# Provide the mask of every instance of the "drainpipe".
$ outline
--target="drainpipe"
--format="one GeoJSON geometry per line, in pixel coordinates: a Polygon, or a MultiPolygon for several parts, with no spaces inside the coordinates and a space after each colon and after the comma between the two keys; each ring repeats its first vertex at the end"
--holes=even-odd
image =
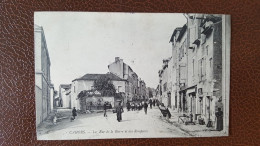
{"type": "MultiPolygon", "coordinates": [[[[189,39],[189,33],[188,28],[189,30],[188,25],[189,27],[188,22],[188,14],[186,13],[182,14],[184,15],[187,21],[186,23],[187,27],[186,32],[187,30],[186,34],[187,32],[186,36],[187,34],[186,44],[187,42],[186,49],[186,53],[187,57],[185,58],[187,58],[186,65],[186,77],[185,86],[187,86],[188,82],[188,53],[189,39]]],[[[188,105],[186,104],[185,104],[186,106],[188,105]]],[[[186,95],[184,96],[187,97],[186,95]]],[[[186,94],[186,92],[184,93],[186,94]]],[[[187,100],[186,101],[187,103],[187,100]]],[[[184,107],[183,108],[184,110],[184,107]]]]}

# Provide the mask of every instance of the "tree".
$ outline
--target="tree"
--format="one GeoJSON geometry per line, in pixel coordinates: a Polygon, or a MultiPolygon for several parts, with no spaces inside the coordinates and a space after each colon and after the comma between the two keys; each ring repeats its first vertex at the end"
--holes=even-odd
{"type": "Polygon", "coordinates": [[[100,92],[101,94],[101,96],[114,96],[116,92],[116,90],[113,84],[112,83],[111,79],[107,76],[105,75],[100,76],[97,80],[94,81],[94,88],[100,92]]]}

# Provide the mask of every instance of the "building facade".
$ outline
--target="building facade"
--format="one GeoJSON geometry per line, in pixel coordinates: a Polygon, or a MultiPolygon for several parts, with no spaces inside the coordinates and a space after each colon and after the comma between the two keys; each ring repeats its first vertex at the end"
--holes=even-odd
{"type": "Polygon", "coordinates": [[[170,107],[171,107],[172,103],[171,105],[171,100],[172,84],[172,67],[173,62],[172,57],[167,58],[169,59],[164,59],[163,61],[163,65],[161,70],[159,71],[160,83],[161,89],[162,87],[161,94],[161,101],[165,106],[170,107]]]}
{"type": "Polygon", "coordinates": [[[47,46],[46,42],[43,28],[37,25],[34,25],[34,33],[35,59],[35,91],[36,113],[36,125],[38,126],[42,121],[46,119],[48,115],[51,111],[52,108],[53,110],[53,99],[54,93],[53,95],[54,89],[53,84],[51,84],[50,71],[50,66],[51,64],[47,46]]]}
{"type": "MultiPolygon", "coordinates": [[[[170,67],[168,63],[168,68],[171,68],[170,72],[171,76],[166,77],[166,70],[164,66],[159,72],[159,85],[157,88],[157,94],[159,94],[163,103],[169,103],[171,108],[181,113],[192,114],[194,122],[199,120],[197,119],[203,119],[208,127],[215,127],[216,121],[215,113],[219,108],[226,114],[228,110],[226,109],[229,102],[226,92],[222,91],[225,84],[223,84],[223,72],[227,72],[228,70],[223,71],[222,69],[225,64],[222,60],[225,55],[223,55],[222,50],[231,46],[223,46],[223,42],[230,36],[230,27],[230,23],[223,23],[223,18],[226,22],[231,20],[220,15],[190,14],[186,16],[187,22],[183,27],[179,27],[174,30],[170,40],[172,44],[172,63],[170,67]],[[167,92],[171,91],[171,98],[165,98],[167,89],[166,86],[166,82],[171,82],[171,89],[167,92]],[[223,101],[223,97],[226,99],[223,101]]],[[[227,118],[230,115],[226,115],[227,118]]]]}
{"type": "Polygon", "coordinates": [[[72,108],[71,103],[71,84],[61,84],[59,87],[59,96],[61,100],[62,103],[61,104],[62,106],[60,107],[66,108],[70,108],[68,109],[72,108]]]}
{"type": "MultiPolygon", "coordinates": [[[[114,86],[116,90],[116,93],[125,93],[126,91],[126,80],[123,79],[111,73],[106,73],[108,74],[87,74],[79,78],[73,80],[71,86],[71,94],[70,92],[71,98],[71,107],[75,107],[76,109],[80,109],[80,101],[78,100],[78,96],[80,92],[85,90],[86,91],[95,89],[94,88],[94,81],[101,77],[102,76],[106,76],[110,79],[114,86]]],[[[123,103],[126,103],[126,100],[124,96],[123,103]]]]}
{"type": "Polygon", "coordinates": [[[145,84],[145,82],[138,78],[138,75],[134,72],[130,66],[123,62],[123,60],[118,57],[115,57],[115,61],[112,63],[108,65],[109,72],[113,73],[114,74],[120,78],[126,80],[125,85],[125,92],[126,100],[130,101],[141,100],[143,99],[145,84]]]}

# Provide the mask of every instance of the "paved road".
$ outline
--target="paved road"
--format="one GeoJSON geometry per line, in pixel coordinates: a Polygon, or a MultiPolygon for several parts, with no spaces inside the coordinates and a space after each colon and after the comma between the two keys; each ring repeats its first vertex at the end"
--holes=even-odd
{"type": "Polygon", "coordinates": [[[97,116],[79,118],[72,122],[66,121],[57,126],[57,128],[50,129],[47,133],[43,133],[38,135],[38,139],[44,140],[45,139],[57,140],[66,139],[96,139],[119,138],[143,138],[154,137],[152,138],[161,137],[177,137],[190,136],[178,128],[167,122],[160,117],[160,112],[158,108],[149,109],[147,115],[145,115],[143,110],[139,111],[125,111],[122,116],[123,118],[122,122],[118,122],[116,119],[116,114],[108,113],[108,117],[103,117],[102,113],[97,116]]]}

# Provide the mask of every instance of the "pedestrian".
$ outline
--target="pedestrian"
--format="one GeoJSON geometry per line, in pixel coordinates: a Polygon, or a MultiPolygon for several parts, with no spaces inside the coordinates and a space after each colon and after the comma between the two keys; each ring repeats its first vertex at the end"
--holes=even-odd
{"type": "Polygon", "coordinates": [[[77,110],[76,112],[75,106],[72,111],[73,121],[77,115],[77,110]]]}
{"type": "Polygon", "coordinates": [[[146,115],[147,113],[147,111],[148,105],[145,101],[144,105],[144,109],[146,115]]]}
{"type": "Polygon", "coordinates": [[[131,103],[131,107],[132,111],[135,110],[135,106],[134,103],[131,103]]]}
{"type": "Polygon", "coordinates": [[[155,108],[155,98],[153,101],[153,105],[155,108]]]}
{"type": "Polygon", "coordinates": [[[217,121],[217,123],[216,130],[220,131],[223,130],[223,111],[222,113],[221,108],[218,108],[218,110],[215,115],[216,115],[217,121]]]}
{"type": "Polygon", "coordinates": [[[127,110],[130,111],[131,106],[129,100],[127,103],[127,110]]]}
{"type": "Polygon", "coordinates": [[[160,100],[156,99],[156,103],[159,108],[159,101],[160,100]]]}
{"type": "Polygon", "coordinates": [[[149,103],[150,105],[150,109],[152,109],[152,100],[150,98],[149,103]]]}
{"type": "Polygon", "coordinates": [[[106,108],[107,110],[107,102],[105,102],[104,105],[104,117],[107,117],[106,108]]]}
{"type": "Polygon", "coordinates": [[[118,122],[121,122],[122,120],[122,114],[124,111],[123,112],[123,107],[121,106],[121,102],[119,102],[119,104],[116,108],[117,118],[118,122]]]}

